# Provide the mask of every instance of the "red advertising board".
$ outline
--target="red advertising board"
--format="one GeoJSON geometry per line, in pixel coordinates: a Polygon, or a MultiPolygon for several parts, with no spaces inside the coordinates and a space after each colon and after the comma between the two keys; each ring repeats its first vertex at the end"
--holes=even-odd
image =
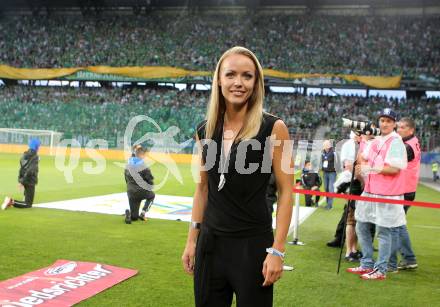
{"type": "Polygon", "coordinates": [[[121,268],[104,264],[89,262],[82,262],[66,260],[58,260],[51,266],[35,271],[1,282],[0,283],[0,306],[5,307],[22,307],[45,306],[58,307],[71,306],[131,277],[137,274],[136,270],[121,268]]]}

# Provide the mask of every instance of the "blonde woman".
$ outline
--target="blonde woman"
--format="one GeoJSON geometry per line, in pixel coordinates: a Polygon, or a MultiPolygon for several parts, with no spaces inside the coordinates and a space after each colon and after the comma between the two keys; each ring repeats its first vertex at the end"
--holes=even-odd
{"type": "Polygon", "coordinates": [[[288,130],[283,121],[272,115],[263,112],[264,85],[263,72],[259,61],[251,51],[242,47],[234,47],[225,52],[219,60],[213,78],[211,96],[205,121],[198,125],[196,138],[200,149],[200,182],[196,185],[192,214],[192,221],[182,259],[184,270],[190,274],[194,274],[195,306],[231,306],[234,292],[238,306],[272,306],[273,296],[273,284],[282,277],[285,242],[291,217],[292,205],[292,163],[288,130]],[[272,231],[271,217],[266,204],[266,191],[272,171],[275,175],[278,189],[277,228],[275,238],[272,231]]]}

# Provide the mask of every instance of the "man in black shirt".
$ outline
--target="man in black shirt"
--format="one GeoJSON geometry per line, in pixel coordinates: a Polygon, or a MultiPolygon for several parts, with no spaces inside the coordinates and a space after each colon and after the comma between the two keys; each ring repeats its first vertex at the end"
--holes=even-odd
{"type": "Polygon", "coordinates": [[[136,145],[133,149],[133,155],[129,160],[124,172],[125,179],[127,186],[127,194],[129,202],[130,210],[127,209],[125,213],[125,223],[131,224],[131,221],[135,221],[139,219],[146,220],[146,214],[150,208],[156,195],[153,191],[153,180],[154,178],[149,168],[144,164],[145,150],[141,145],[136,145]],[[145,203],[140,216],[139,213],[140,204],[145,198],[145,203]]]}
{"type": "MultiPolygon", "coordinates": [[[[310,161],[305,161],[305,163],[303,171],[301,178],[301,182],[305,190],[319,190],[320,187],[322,183],[321,179],[318,173],[314,172],[312,172],[311,165],[310,161]]],[[[305,195],[306,205],[307,207],[311,207],[313,203],[312,199],[312,195],[306,194],[305,195]]],[[[315,198],[315,205],[317,208],[319,201],[320,197],[318,194],[315,198]]]]}
{"type": "Polygon", "coordinates": [[[20,167],[18,179],[19,184],[20,188],[24,188],[24,194],[25,198],[24,201],[18,201],[13,199],[9,197],[6,197],[1,207],[2,211],[12,206],[19,208],[31,208],[33,204],[35,192],[35,186],[38,182],[38,171],[39,157],[37,153],[40,146],[40,140],[35,138],[29,141],[29,151],[24,152],[20,160],[20,167]]]}

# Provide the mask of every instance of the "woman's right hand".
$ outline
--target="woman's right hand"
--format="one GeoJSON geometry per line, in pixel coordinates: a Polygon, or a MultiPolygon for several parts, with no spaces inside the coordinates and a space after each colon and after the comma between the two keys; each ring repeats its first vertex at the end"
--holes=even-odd
{"type": "Polygon", "coordinates": [[[187,243],[182,256],[182,261],[183,267],[186,273],[192,275],[194,274],[194,270],[195,254],[196,247],[195,243],[187,243]]]}

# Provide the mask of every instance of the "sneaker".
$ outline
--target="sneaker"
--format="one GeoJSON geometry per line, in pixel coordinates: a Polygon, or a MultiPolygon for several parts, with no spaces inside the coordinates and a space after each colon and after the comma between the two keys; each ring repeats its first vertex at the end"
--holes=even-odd
{"type": "Polygon", "coordinates": [[[127,224],[131,224],[131,215],[130,210],[126,209],[125,214],[125,223],[127,224]]]}
{"type": "Polygon", "coordinates": [[[388,267],[387,269],[387,273],[390,273],[395,274],[399,272],[398,268],[394,268],[388,267]]]}
{"type": "Polygon", "coordinates": [[[12,199],[9,197],[5,197],[3,204],[1,205],[1,209],[4,210],[5,210],[12,205],[12,199]]]}
{"type": "Polygon", "coordinates": [[[406,269],[411,270],[415,269],[419,266],[418,265],[417,263],[408,263],[404,261],[401,261],[398,265],[398,269],[401,270],[408,270],[406,269]]]}
{"type": "Polygon", "coordinates": [[[331,241],[326,243],[327,246],[329,247],[340,248],[341,246],[341,241],[336,239],[335,239],[331,241]]]}
{"type": "Polygon", "coordinates": [[[358,262],[361,260],[359,260],[357,252],[356,253],[352,252],[347,256],[346,255],[345,260],[349,262],[358,262]]]}
{"type": "Polygon", "coordinates": [[[366,280],[382,280],[386,279],[386,275],[380,272],[380,271],[376,269],[368,273],[364,274],[361,275],[360,278],[366,280]]]}
{"type": "Polygon", "coordinates": [[[141,211],[140,215],[139,216],[140,220],[142,221],[146,221],[147,220],[146,213],[145,211],[141,211]]]}
{"type": "Polygon", "coordinates": [[[351,268],[347,268],[346,270],[347,272],[359,275],[367,274],[374,271],[370,268],[364,268],[360,266],[359,267],[351,268]]]}

